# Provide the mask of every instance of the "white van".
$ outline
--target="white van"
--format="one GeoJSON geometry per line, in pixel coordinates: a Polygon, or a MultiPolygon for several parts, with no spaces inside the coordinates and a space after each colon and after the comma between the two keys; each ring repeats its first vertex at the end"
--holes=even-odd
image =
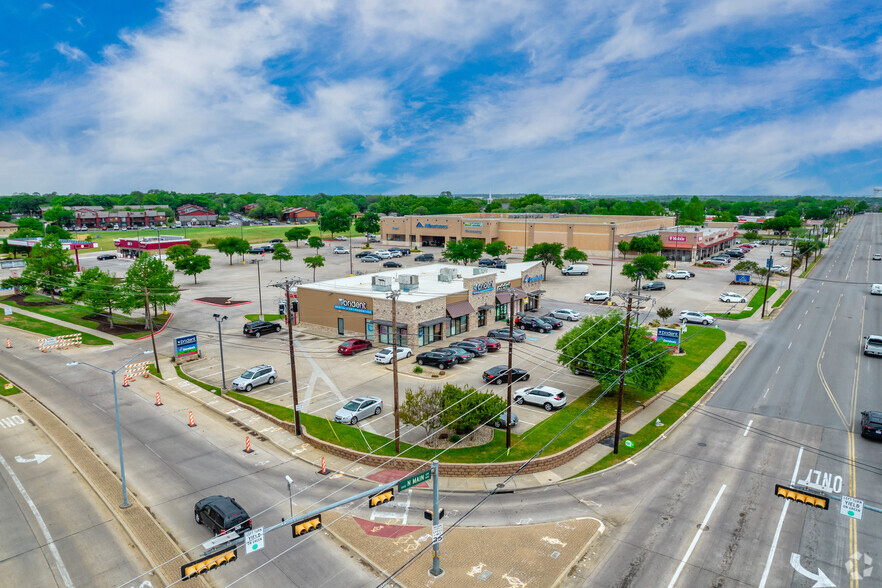
{"type": "Polygon", "coordinates": [[[561,270],[563,275],[587,275],[589,270],[588,265],[580,264],[574,264],[566,267],[561,270]]]}

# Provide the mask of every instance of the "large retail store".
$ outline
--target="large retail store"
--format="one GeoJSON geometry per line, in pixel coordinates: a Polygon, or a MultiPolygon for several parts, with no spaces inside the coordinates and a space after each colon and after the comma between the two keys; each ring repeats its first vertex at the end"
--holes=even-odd
{"type": "Polygon", "coordinates": [[[485,334],[488,329],[502,327],[509,314],[510,296],[515,295],[515,312],[539,308],[542,293],[543,268],[538,262],[509,263],[506,269],[500,269],[440,264],[348,277],[298,286],[299,317],[302,324],[330,335],[365,338],[380,344],[391,344],[397,330],[399,344],[415,349],[466,333],[485,334]],[[398,290],[396,325],[392,324],[392,301],[389,295],[394,290],[398,290]]]}

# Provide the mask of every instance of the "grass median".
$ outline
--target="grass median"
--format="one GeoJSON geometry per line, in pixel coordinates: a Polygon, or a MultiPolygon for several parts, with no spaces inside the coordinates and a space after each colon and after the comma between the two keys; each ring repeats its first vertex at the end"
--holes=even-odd
{"type": "Polygon", "coordinates": [[[792,292],[792,290],[786,289],[773,304],[772,307],[775,308],[779,307],[788,297],[792,292]]]}
{"type": "MultiPolygon", "coordinates": [[[[74,334],[79,333],[79,331],[37,319],[32,317],[19,314],[13,314],[13,315],[0,318],[0,324],[31,332],[49,337],[74,334]]],[[[83,345],[113,345],[111,341],[98,337],[88,333],[81,333],[81,341],[83,345]]]]}
{"type": "Polygon", "coordinates": [[[2,377],[0,377],[0,396],[9,396],[20,393],[21,391],[20,389],[10,382],[2,377]]]}
{"type": "MultiPolygon", "coordinates": [[[[98,321],[88,319],[84,317],[96,314],[93,310],[87,307],[75,304],[56,304],[50,297],[36,294],[32,294],[24,298],[25,302],[40,304],[48,302],[53,304],[48,306],[34,305],[21,305],[8,297],[2,300],[3,304],[15,307],[29,312],[69,323],[75,325],[96,330],[101,326],[98,321]]],[[[120,337],[135,339],[150,334],[143,327],[143,319],[136,319],[122,314],[114,315],[114,323],[115,327],[134,329],[130,332],[124,333],[120,337]]]]}

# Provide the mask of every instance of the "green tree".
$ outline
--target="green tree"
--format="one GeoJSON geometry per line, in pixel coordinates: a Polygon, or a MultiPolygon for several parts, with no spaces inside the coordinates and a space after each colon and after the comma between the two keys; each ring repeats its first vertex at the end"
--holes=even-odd
{"type": "Polygon", "coordinates": [[[299,248],[299,241],[309,238],[311,232],[309,228],[305,227],[295,227],[288,229],[285,233],[285,237],[290,241],[295,241],[298,248],[299,248]]]}
{"type": "Polygon", "coordinates": [[[377,233],[380,229],[380,223],[378,214],[371,212],[367,212],[362,217],[355,219],[355,230],[360,233],[377,233]]]}
{"type": "Polygon", "coordinates": [[[563,266],[563,261],[561,257],[563,246],[561,243],[543,243],[535,244],[526,250],[524,257],[524,261],[539,261],[543,267],[543,280],[547,279],[547,268],[549,264],[559,269],[563,266]]]}
{"type": "Polygon", "coordinates": [[[55,205],[51,208],[46,210],[43,215],[44,221],[51,223],[55,223],[61,226],[67,226],[73,224],[75,217],[75,213],[71,210],[66,209],[59,205],[55,205]]]}
{"type": "Polygon", "coordinates": [[[754,276],[765,276],[767,272],[766,268],[762,267],[754,261],[749,261],[745,260],[737,263],[730,269],[731,272],[737,274],[746,274],[754,276]]]}
{"type": "Polygon", "coordinates": [[[232,256],[236,254],[244,255],[250,248],[250,244],[245,240],[238,237],[227,237],[218,241],[216,247],[220,252],[229,256],[230,260],[230,265],[232,265],[232,256]]]}
{"type": "Polygon", "coordinates": [[[59,241],[52,239],[34,246],[26,262],[26,266],[22,274],[25,292],[40,289],[49,293],[54,302],[56,291],[65,289],[69,286],[77,270],[76,264],[70,257],[67,250],[63,249],[59,241]]]}
{"type": "MultiPolygon", "coordinates": [[[[127,271],[123,287],[124,295],[121,300],[123,310],[127,311],[145,305],[145,292],[149,294],[149,300],[153,307],[153,316],[157,314],[158,306],[166,306],[175,304],[180,298],[180,293],[174,283],[174,270],[170,268],[160,259],[156,256],[150,255],[141,255],[132,264],[127,271]]],[[[149,327],[149,309],[145,307],[145,327],[149,327]]]]}
{"type": "Polygon", "coordinates": [[[173,245],[166,250],[166,257],[168,261],[175,262],[185,257],[188,257],[194,255],[192,248],[188,245],[181,244],[179,245],[173,245]]]}
{"type": "Polygon", "coordinates": [[[631,245],[629,241],[619,241],[617,245],[618,251],[622,253],[625,259],[627,259],[627,254],[631,249],[631,245]]]}
{"type": "Polygon", "coordinates": [[[43,235],[44,231],[44,223],[35,218],[29,217],[22,217],[14,222],[19,228],[19,230],[29,230],[34,231],[34,234],[43,235]]]}
{"type": "Polygon", "coordinates": [[[484,251],[489,255],[493,257],[499,257],[509,252],[509,248],[504,241],[493,241],[484,245],[484,251]]]}
{"type": "Polygon", "coordinates": [[[195,239],[189,239],[189,245],[191,249],[193,254],[196,254],[201,247],[202,249],[202,244],[199,240],[195,239]]]}
{"type": "Polygon", "coordinates": [[[441,389],[441,402],[443,411],[440,415],[441,424],[453,430],[458,434],[469,433],[479,426],[488,422],[508,407],[504,400],[492,392],[479,392],[474,387],[468,386],[461,388],[448,383],[441,389]]]}
{"type": "MultiPolygon", "coordinates": [[[[593,371],[596,378],[604,388],[612,385],[619,379],[624,335],[624,315],[617,310],[607,314],[588,317],[557,340],[556,349],[561,351],[557,361],[573,370],[578,367],[593,371]]],[[[650,393],[655,392],[670,368],[670,358],[664,345],[651,339],[647,327],[635,326],[636,321],[631,318],[625,380],[625,384],[650,393]]]]}
{"type": "Polygon", "coordinates": [[[409,388],[406,390],[404,402],[399,406],[399,415],[401,422],[414,427],[418,426],[422,427],[427,435],[441,426],[442,399],[438,387],[427,391],[422,385],[415,391],[409,388]]]}
{"type": "Polygon", "coordinates": [[[278,243],[274,245],[274,250],[272,256],[272,260],[278,260],[279,262],[280,271],[282,271],[282,261],[288,261],[294,258],[290,250],[282,243],[278,243]]]}
{"type": "Polygon", "coordinates": [[[480,258],[484,248],[483,242],[475,239],[465,239],[461,241],[448,241],[442,255],[446,259],[454,263],[461,263],[465,265],[470,262],[473,262],[480,258]]]}
{"type": "Polygon", "coordinates": [[[195,285],[197,283],[196,276],[200,273],[209,269],[211,260],[210,256],[206,255],[197,255],[191,254],[177,259],[174,263],[176,269],[187,275],[193,275],[195,285]]]}
{"type": "Polygon", "coordinates": [[[662,321],[667,321],[674,313],[673,309],[666,307],[659,307],[656,312],[656,313],[662,321]]]}
{"type": "Polygon", "coordinates": [[[571,247],[563,251],[562,257],[563,259],[572,263],[583,261],[587,261],[587,255],[582,251],[575,247],[571,247]]]}
{"type": "Polygon", "coordinates": [[[47,225],[46,228],[46,238],[54,238],[59,240],[72,238],[71,233],[66,230],[60,226],[56,225],[47,225]]]}
{"type": "Polygon", "coordinates": [[[107,312],[109,323],[113,328],[113,310],[119,308],[124,294],[117,279],[112,275],[103,271],[97,267],[93,267],[84,271],[64,293],[64,299],[70,302],[82,301],[96,312],[107,312]]]}
{"type": "Polygon", "coordinates": [[[317,236],[310,236],[307,241],[308,246],[315,249],[317,253],[319,249],[324,246],[324,244],[321,238],[317,236]]]}
{"type": "Polygon", "coordinates": [[[331,234],[348,232],[351,224],[351,219],[348,213],[341,210],[332,210],[322,215],[319,220],[319,225],[320,231],[329,231],[331,234]]]}
{"type": "Polygon", "coordinates": [[[664,247],[659,235],[650,235],[643,237],[635,237],[630,240],[630,251],[631,251],[643,254],[648,253],[657,253],[663,250],[664,247]]]}
{"type": "Polygon", "coordinates": [[[636,287],[638,280],[642,279],[651,281],[658,277],[661,271],[665,269],[668,265],[664,257],[649,253],[645,253],[634,258],[631,263],[624,264],[621,274],[634,282],[636,287]]]}
{"type": "Polygon", "coordinates": [[[319,254],[314,256],[310,256],[304,257],[304,262],[308,268],[313,269],[313,282],[315,282],[316,273],[316,269],[324,266],[325,258],[319,254]]]}

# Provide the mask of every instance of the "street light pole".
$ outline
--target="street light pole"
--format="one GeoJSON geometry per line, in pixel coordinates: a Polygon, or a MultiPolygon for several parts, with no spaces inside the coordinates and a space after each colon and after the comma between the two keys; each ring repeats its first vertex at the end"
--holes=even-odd
{"type": "Polygon", "coordinates": [[[226,390],[225,373],[223,352],[222,341],[222,336],[221,323],[229,318],[226,316],[221,317],[221,315],[217,314],[212,314],[217,323],[218,327],[219,341],[220,353],[220,357],[222,372],[222,385],[224,390],[226,390]]]}
{"type": "Polygon", "coordinates": [[[394,290],[387,293],[387,298],[392,299],[392,325],[393,337],[392,342],[393,384],[394,418],[395,434],[395,450],[396,454],[400,453],[400,429],[399,414],[398,361],[397,357],[398,353],[397,304],[397,299],[400,294],[400,290],[394,290]]]}
{"type": "Polygon", "coordinates": [[[613,271],[615,247],[615,237],[616,223],[613,221],[610,222],[611,230],[611,255],[610,259],[611,261],[609,290],[610,294],[612,293],[613,271]]]}
{"type": "Polygon", "coordinates": [[[292,478],[287,475],[285,476],[289,492],[289,498],[290,518],[293,518],[293,501],[292,488],[291,486],[293,482],[292,478]]]}
{"type": "Polygon", "coordinates": [[[127,498],[127,488],[124,465],[123,446],[122,448],[121,433],[117,388],[115,379],[116,373],[126,367],[133,360],[141,355],[150,354],[149,350],[136,354],[124,362],[123,365],[115,370],[109,370],[92,364],[87,362],[79,361],[71,362],[66,364],[67,366],[86,365],[95,369],[111,374],[112,378],[116,423],[122,487],[122,503],[119,508],[125,509],[131,506],[127,498]]]}
{"type": "Polygon", "coordinates": [[[509,333],[508,358],[507,393],[506,442],[506,448],[510,450],[511,444],[512,398],[512,373],[513,351],[514,310],[515,297],[514,292],[510,290],[509,305],[509,333]]]}
{"type": "Polygon", "coordinates": [[[260,320],[264,320],[264,315],[262,307],[262,296],[261,287],[260,268],[260,264],[262,260],[258,259],[253,261],[257,266],[258,283],[259,305],[260,316],[260,320]]]}

